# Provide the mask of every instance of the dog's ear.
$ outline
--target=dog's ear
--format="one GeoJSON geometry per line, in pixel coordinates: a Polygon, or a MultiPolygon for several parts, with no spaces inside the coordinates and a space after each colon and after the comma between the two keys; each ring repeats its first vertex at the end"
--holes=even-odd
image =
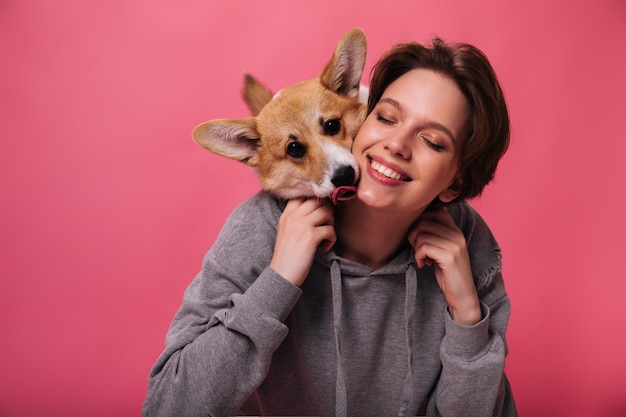
{"type": "Polygon", "coordinates": [[[269,88],[268,88],[249,74],[245,74],[244,85],[242,92],[242,97],[253,116],[257,116],[263,107],[272,100],[273,94],[269,88]]]}
{"type": "Polygon", "coordinates": [[[257,153],[260,139],[256,129],[256,122],[254,118],[249,118],[245,119],[222,119],[210,121],[201,124],[195,128],[192,135],[195,141],[208,150],[216,154],[235,160],[242,162],[252,167],[256,166],[258,162],[258,157],[257,153]]]}
{"type": "Polygon", "coordinates": [[[339,94],[357,98],[359,93],[360,82],[365,64],[367,45],[365,36],[362,30],[358,28],[354,28],[346,33],[340,40],[337,45],[332,58],[320,75],[320,82],[327,88],[339,94]]]}

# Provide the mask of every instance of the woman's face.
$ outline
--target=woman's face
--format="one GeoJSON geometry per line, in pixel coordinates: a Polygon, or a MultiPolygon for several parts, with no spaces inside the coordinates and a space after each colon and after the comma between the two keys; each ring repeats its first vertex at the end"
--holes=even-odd
{"type": "Polygon", "coordinates": [[[360,129],[353,146],[353,153],[357,159],[361,173],[357,197],[371,207],[389,208],[418,215],[437,195],[443,202],[449,202],[458,196],[458,184],[455,180],[458,172],[459,157],[465,132],[464,128],[470,114],[469,103],[452,80],[431,70],[415,69],[405,74],[387,87],[381,98],[360,129]]]}

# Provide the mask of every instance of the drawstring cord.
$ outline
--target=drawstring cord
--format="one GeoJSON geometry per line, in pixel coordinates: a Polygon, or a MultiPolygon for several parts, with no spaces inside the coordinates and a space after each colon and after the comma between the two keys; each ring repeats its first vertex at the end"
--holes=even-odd
{"type": "Polygon", "coordinates": [[[408,265],[405,277],[405,319],[406,333],[407,353],[408,371],[405,379],[402,396],[402,401],[400,410],[398,414],[399,417],[405,417],[409,406],[413,398],[414,390],[413,355],[413,325],[416,308],[417,278],[417,273],[414,262],[408,265]]]}
{"type": "Polygon", "coordinates": [[[342,287],[340,266],[338,260],[333,260],[331,266],[331,283],[333,303],[333,320],[337,360],[336,387],[336,398],[335,417],[347,417],[347,395],[341,358],[340,339],[340,331],[342,307],[342,287]]]}

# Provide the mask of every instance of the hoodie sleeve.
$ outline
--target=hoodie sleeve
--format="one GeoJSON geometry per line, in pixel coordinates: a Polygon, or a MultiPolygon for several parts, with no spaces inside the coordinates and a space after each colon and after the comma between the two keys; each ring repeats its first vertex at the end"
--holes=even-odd
{"type": "Polygon", "coordinates": [[[174,318],[167,335],[165,349],[155,364],[149,376],[148,391],[142,410],[144,416],[202,416],[218,417],[232,415],[240,404],[262,383],[268,371],[273,352],[281,343],[289,331],[283,323],[302,292],[268,267],[274,245],[276,221],[280,213],[276,205],[272,208],[257,197],[239,207],[229,218],[214,245],[205,258],[202,269],[185,292],[182,305],[174,318]]]}
{"type": "Polygon", "coordinates": [[[442,373],[429,407],[428,415],[447,417],[461,416],[486,417],[500,416],[505,417],[517,415],[513,398],[504,370],[505,360],[508,350],[505,336],[510,314],[510,304],[501,273],[500,249],[484,221],[470,206],[465,203],[461,206],[450,210],[457,223],[464,232],[468,245],[474,278],[481,303],[483,319],[474,326],[464,326],[454,322],[449,313],[446,313],[445,334],[440,347],[440,356],[442,364],[442,373]]]}

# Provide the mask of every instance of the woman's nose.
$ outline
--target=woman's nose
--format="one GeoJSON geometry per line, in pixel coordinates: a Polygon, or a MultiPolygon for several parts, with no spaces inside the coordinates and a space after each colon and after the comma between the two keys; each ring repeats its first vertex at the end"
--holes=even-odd
{"type": "Polygon", "coordinates": [[[386,140],[385,147],[391,154],[397,157],[404,159],[410,159],[411,155],[411,148],[409,144],[409,133],[401,131],[396,131],[386,140]]]}

